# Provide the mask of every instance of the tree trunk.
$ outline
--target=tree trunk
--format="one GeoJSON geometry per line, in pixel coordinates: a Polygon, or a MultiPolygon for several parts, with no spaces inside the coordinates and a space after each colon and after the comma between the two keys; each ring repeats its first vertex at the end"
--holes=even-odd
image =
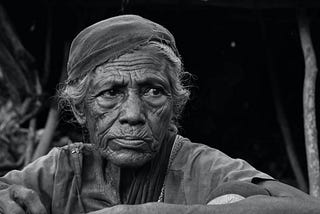
{"type": "Polygon", "coordinates": [[[315,91],[316,83],[317,71],[316,59],[310,34],[309,21],[305,13],[305,11],[301,10],[298,17],[298,21],[300,36],[301,44],[303,52],[305,63],[305,75],[303,93],[303,99],[304,121],[305,142],[307,158],[308,165],[309,185],[309,192],[312,196],[320,198],[320,182],[319,159],[318,153],[317,134],[316,122],[315,103],[315,91]]]}

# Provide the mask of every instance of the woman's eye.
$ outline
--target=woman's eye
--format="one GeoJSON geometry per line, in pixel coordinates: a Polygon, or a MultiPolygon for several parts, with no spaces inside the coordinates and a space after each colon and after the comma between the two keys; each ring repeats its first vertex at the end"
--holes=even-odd
{"type": "Polygon", "coordinates": [[[120,93],[121,95],[121,90],[117,88],[113,88],[103,91],[96,96],[100,97],[98,96],[102,97],[111,98],[118,96],[120,93]]]}
{"type": "Polygon", "coordinates": [[[104,93],[110,96],[117,96],[115,95],[119,94],[119,90],[111,89],[107,91],[104,93]]]}
{"type": "Polygon", "coordinates": [[[159,88],[149,88],[145,91],[144,96],[150,96],[157,97],[165,94],[163,89],[159,88]]]}

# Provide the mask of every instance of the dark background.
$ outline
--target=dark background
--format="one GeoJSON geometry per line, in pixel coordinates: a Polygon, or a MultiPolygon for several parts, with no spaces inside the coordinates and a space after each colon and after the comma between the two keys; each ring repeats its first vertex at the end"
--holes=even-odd
{"type": "MultiPolygon", "coordinates": [[[[279,93],[292,135],[294,145],[306,179],[307,169],[304,144],[302,98],[304,71],[304,64],[297,22],[297,7],[265,8],[227,7],[217,6],[201,1],[195,4],[190,1],[74,1],[22,1],[13,0],[1,2],[25,48],[35,57],[41,78],[44,65],[45,41],[48,26],[52,26],[50,80],[43,86],[47,101],[40,113],[39,127],[44,126],[50,102],[55,94],[63,66],[64,46],[74,38],[81,29],[100,20],[116,15],[125,14],[137,14],[163,25],[174,34],[186,70],[192,74],[191,88],[192,94],[181,121],[180,133],[193,141],[206,144],[221,150],[231,156],[245,159],[257,168],[289,184],[296,185],[286,152],[283,137],[277,120],[268,68],[271,68],[279,87],[279,93]],[[271,54],[271,58],[267,56],[267,49],[271,54]]],[[[312,19],[311,32],[317,55],[319,51],[319,9],[309,8],[308,13],[312,19]]],[[[63,135],[75,130],[75,126],[68,123],[69,119],[62,118],[57,132],[63,135]]]]}

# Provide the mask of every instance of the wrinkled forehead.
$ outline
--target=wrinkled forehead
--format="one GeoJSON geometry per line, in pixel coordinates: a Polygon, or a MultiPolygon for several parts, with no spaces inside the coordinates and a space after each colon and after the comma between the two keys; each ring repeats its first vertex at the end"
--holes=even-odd
{"type": "Polygon", "coordinates": [[[146,81],[149,79],[156,79],[160,80],[164,82],[169,82],[167,73],[168,71],[167,60],[163,57],[154,53],[154,51],[144,50],[139,50],[131,53],[126,54],[110,62],[105,63],[99,66],[97,66],[94,72],[94,82],[99,82],[103,80],[109,80],[107,81],[115,80],[119,81],[121,80],[126,81],[130,80],[137,81],[146,81]]]}

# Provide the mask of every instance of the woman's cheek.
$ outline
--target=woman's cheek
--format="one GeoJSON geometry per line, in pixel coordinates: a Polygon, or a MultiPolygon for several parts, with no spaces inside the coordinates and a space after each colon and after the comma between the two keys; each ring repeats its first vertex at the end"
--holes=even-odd
{"type": "Polygon", "coordinates": [[[94,105],[96,106],[97,112],[98,110],[100,114],[104,114],[103,113],[112,111],[117,108],[118,108],[121,102],[121,99],[105,100],[107,99],[98,98],[94,101],[94,105]]]}
{"type": "Polygon", "coordinates": [[[105,112],[101,114],[100,114],[98,118],[96,120],[96,129],[98,133],[102,133],[106,134],[108,132],[105,130],[110,130],[112,126],[114,126],[115,125],[117,120],[119,116],[118,112],[116,110],[114,111],[105,112]]]}
{"type": "Polygon", "coordinates": [[[89,104],[88,107],[91,111],[86,114],[90,117],[88,118],[87,118],[89,123],[88,124],[89,131],[92,136],[94,136],[95,140],[99,142],[104,135],[107,134],[110,129],[117,119],[118,115],[118,113],[117,108],[112,109],[106,108],[105,107],[101,105],[96,101],[97,102],[92,102],[90,106],[89,104]]]}
{"type": "Polygon", "coordinates": [[[150,127],[152,130],[154,137],[155,135],[158,140],[161,140],[164,136],[167,133],[171,117],[172,113],[170,106],[170,105],[166,104],[168,105],[164,105],[159,108],[155,110],[150,112],[148,118],[150,122],[150,127]]]}

